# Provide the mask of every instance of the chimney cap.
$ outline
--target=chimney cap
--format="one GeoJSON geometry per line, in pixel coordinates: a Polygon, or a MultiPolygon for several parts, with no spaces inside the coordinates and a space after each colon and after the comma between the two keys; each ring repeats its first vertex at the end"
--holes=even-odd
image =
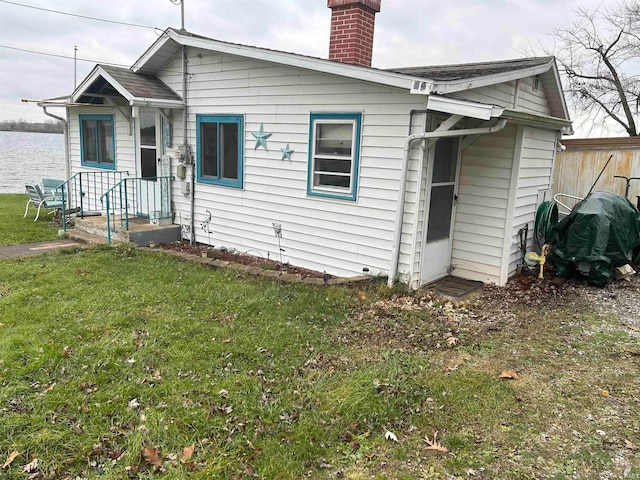
{"type": "Polygon", "coordinates": [[[372,10],[376,13],[380,12],[381,8],[381,0],[327,0],[327,6],[332,9],[338,7],[354,5],[360,4],[372,10]]]}

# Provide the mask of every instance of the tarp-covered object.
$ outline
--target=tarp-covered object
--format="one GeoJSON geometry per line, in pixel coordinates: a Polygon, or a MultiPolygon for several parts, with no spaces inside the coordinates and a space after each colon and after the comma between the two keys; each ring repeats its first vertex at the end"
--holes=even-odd
{"type": "Polygon", "coordinates": [[[594,192],[576,205],[570,214],[552,228],[548,242],[553,244],[549,261],[557,266],[559,275],[567,278],[572,273],[577,263],[586,262],[590,265],[588,278],[589,283],[599,286],[604,286],[611,275],[613,268],[632,262],[633,251],[640,243],[640,214],[634,205],[625,197],[605,192],[594,192]]]}

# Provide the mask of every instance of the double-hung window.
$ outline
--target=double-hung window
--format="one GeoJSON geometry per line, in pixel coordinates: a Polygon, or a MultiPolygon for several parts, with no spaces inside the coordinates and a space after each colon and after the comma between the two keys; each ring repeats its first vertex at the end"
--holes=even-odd
{"type": "Polygon", "coordinates": [[[80,131],[81,157],[81,164],[84,166],[115,170],[115,148],[114,119],[113,115],[79,115],[80,131]]]}
{"type": "Polygon", "coordinates": [[[351,200],[356,200],[358,175],[358,170],[362,116],[360,113],[312,113],[310,117],[310,138],[309,157],[308,194],[312,195],[351,200]]]}
{"type": "Polygon", "coordinates": [[[239,188],[243,187],[243,117],[239,115],[196,115],[197,169],[197,178],[199,182],[239,188]]]}

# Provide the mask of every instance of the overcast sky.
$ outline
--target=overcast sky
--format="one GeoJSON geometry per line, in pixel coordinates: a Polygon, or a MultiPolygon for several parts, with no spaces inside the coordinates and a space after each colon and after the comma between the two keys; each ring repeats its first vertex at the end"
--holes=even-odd
{"type": "MultiPolygon", "coordinates": [[[[120,25],[28,8],[17,4],[160,28],[180,27],[180,7],[167,0],[11,0],[0,0],[0,120],[8,119],[38,121],[47,119],[36,105],[20,103],[21,98],[44,99],[71,93],[74,85],[73,60],[42,55],[6,48],[10,47],[71,57],[77,45],[77,57],[93,62],[77,61],[77,79],[78,85],[97,61],[130,66],[158,36],[154,29],[120,25]]],[[[550,42],[548,35],[556,26],[569,25],[578,7],[590,9],[613,4],[615,0],[457,0],[453,1],[419,0],[382,0],[382,8],[376,19],[373,66],[380,68],[484,61],[523,57],[527,46],[550,42]]],[[[326,0],[185,0],[185,29],[217,39],[327,58],[330,15],[326,0]]]]}

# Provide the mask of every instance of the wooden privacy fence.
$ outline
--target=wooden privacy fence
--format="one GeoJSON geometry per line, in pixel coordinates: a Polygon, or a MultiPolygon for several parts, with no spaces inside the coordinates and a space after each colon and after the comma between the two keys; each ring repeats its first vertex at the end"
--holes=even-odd
{"type": "MultiPolygon", "coordinates": [[[[604,191],[624,195],[627,183],[624,179],[614,177],[617,175],[627,177],[640,177],[640,137],[624,137],[622,138],[563,139],[562,144],[566,146],[566,150],[557,153],[554,167],[553,194],[560,193],[584,197],[587,193],[612,154],[613,158],[598,181],[593,191],[604,191]]],[[[628,197],[635,206],[640,195],[640,180],[631,180],[628,197]]],[[[572,207],[577,201],[566,199],[562,202],[572,207]]]]}

